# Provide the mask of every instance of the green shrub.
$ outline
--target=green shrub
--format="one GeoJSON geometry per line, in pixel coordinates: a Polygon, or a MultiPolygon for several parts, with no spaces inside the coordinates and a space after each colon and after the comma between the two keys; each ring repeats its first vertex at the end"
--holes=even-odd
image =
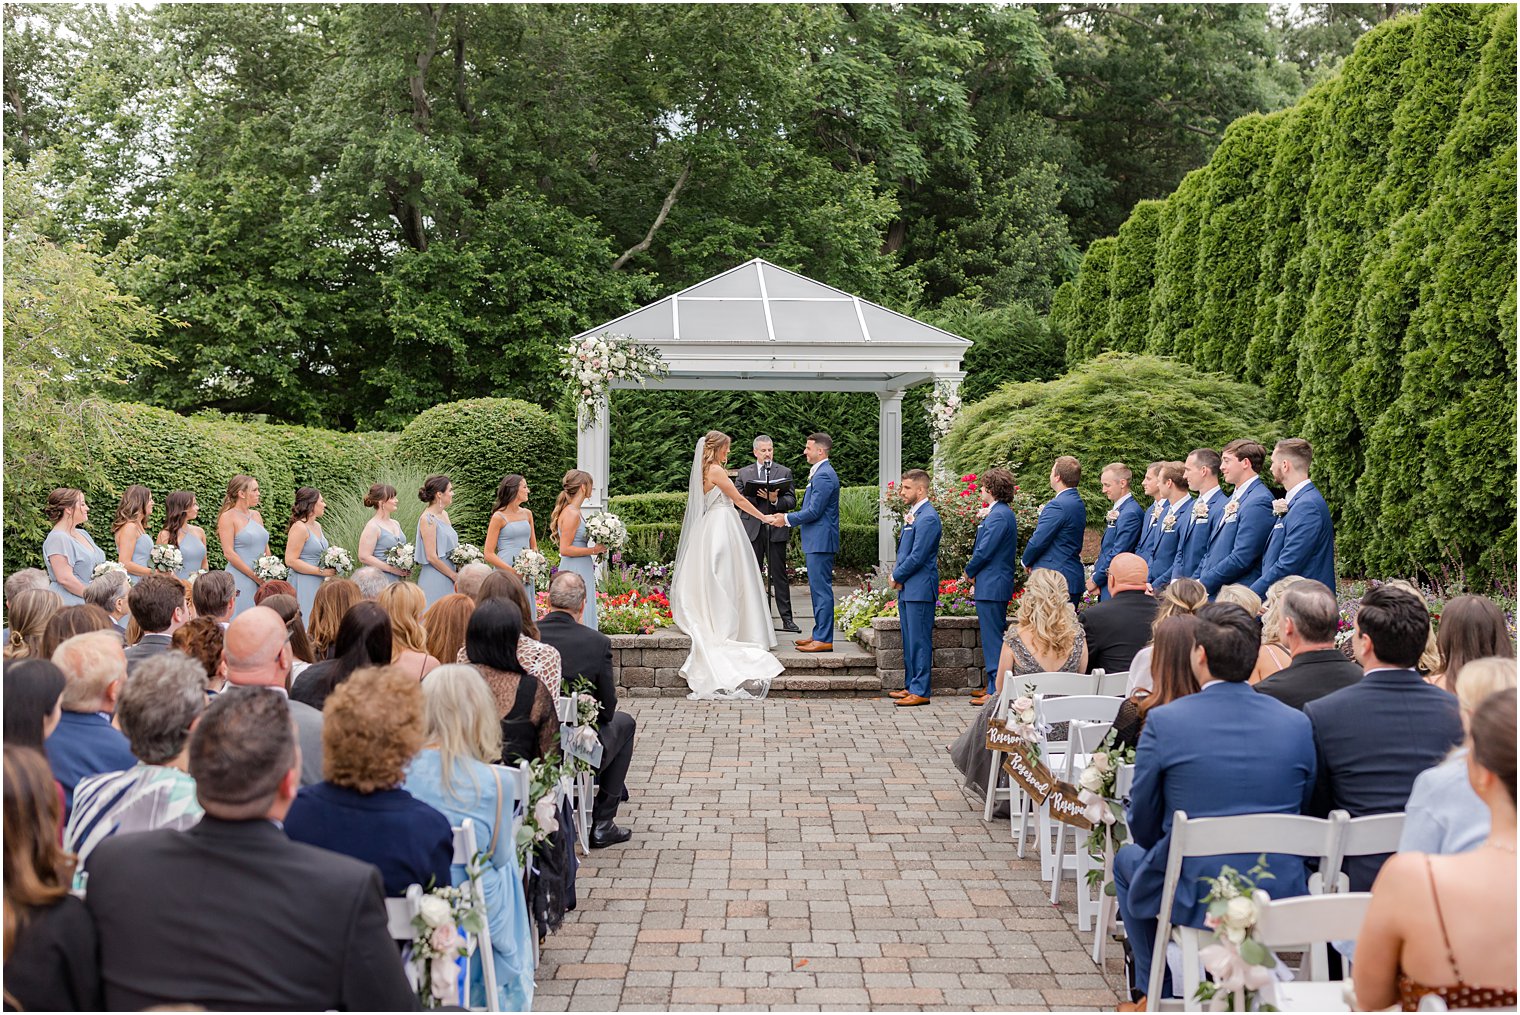
{"type": "Polygon", "coordinates": [[[664,564],[673,562],[679,545],[680,522],[628,523],[625,517],[629,534],[629,542],[621,554],[627,564],[664,564]]]}
{"type": "Polygon", "coordinates": [[[874,485],[867,486],[850,486],[842,487],[840,493],[840,525],[861,525],[874,526],[878,523],[880,508],[880,489],[874,485]]]}
{"type": "Polygon", "coordinates": [[[609,510],[617,515],[629,526],[653,523],[672,523],[679,526],[684,517],[687,499],[686,492],[623,494],[609,498],[609,510]]]}
{"type": "MultiPolygon", "coordinates": [[[[1065,363],[1064,338],[1052,328],[1050,320],[1025,303],[1015,303],[992,309],[970,300],[951,299],[935,308],[916,311],[915,317],[972,341],[973,345],[964,355],[962,367],[966,374],[961,391],[964,402],[978,400],[1005,382],[1052,379],[1063,372],[1065,363]]],[[[908,454],[917,450],[908,439],[908,422],[905,417],[905,462],[914,461],[908,454]]],[[[921,404],[922,395],[912,405],[921,404]]]]}

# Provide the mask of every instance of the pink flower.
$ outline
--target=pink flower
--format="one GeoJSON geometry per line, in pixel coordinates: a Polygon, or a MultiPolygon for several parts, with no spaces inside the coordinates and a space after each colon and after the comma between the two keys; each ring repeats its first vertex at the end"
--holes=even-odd
{"type": "Polygon", "coordinates": [[[452,922],[433,928],[430,937],[430,943],[435,951],[446,954],[450,949],[457,949],[462,943],[458,934],[457,928],[452,922]]]}

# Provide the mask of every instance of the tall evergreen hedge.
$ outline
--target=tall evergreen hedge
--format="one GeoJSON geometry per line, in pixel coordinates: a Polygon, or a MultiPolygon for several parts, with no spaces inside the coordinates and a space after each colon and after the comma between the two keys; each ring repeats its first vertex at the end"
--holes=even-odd
{"type": "Polygon", "coordinates": [[[1516,236],[1515,9],[1511,6],[1436,4],[1378,27],[1361,40],[1339,76],[1316,88],[1288,111],[1236,121],[1209,164],[1189,175],[1158,208],[1143,204],[1116,237],[1090,246],[1077,278],[1059,291],[1052,306],[1053,329],[1065,335],[1072,365],[1110,349],[1167,355],[1256,385],[1270,414],[1314,445],[1314,477],[1331,503],[1342,562],[1351,571],[1387,572],[1433,566],[1450,553],[1490,573],[1512,569],[1515,540],[1516,236]],[[1142,343],[1134,339],[1141,316],[1148,322],[1142,343]]]}

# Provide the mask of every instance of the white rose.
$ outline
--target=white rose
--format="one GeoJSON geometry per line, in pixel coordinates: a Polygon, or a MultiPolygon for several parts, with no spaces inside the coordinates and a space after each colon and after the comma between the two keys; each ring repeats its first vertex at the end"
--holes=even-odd
{"type": "Polygon", "coordinates": [[[1231,927],[1225,928],[1225,935],[1228,940],[1237,945],[1241,944],[1247,936],[1245,928],[1231,927]]]}
{"type": "Polygon", "coordinates": [[[1091,767],[1087,767],[1083,772],[1080,778],[1080,784],[1082,788],[1096,793],[1101,790],[1103,782],[1102,774],[1091,767]]]}
{"type": "Polygon", "coordinates": [[[1225,916],[1226,923],[1232,926],[1245,928],[1254,924],[1256,915],[1255,906],[1250,898],[1243,896],[1237,896],[1230,899],[1227,905],[1225,916]]]}
{"type": "Polygon", "coordinates": [[[542,796],[534,807],[534,820],[538,827],[541,834],[545,835],[550,834],[558,830],[557,809],[553,793],[542,796]]]}
{"type": "Polygon", "coordinates": [[[1017,712],[1023,712],[1032,709],[1034,705],[1033,700],[1026,696],[1022,696],[1014,700],[1013,705],[1013,709],[1017,712]]]}
{"type": "Polygon", "coordinates": [[[452,906],[445,900],[433,895],[424,895],[420,901],[419,908],[422,919],[429,927],[438,927],[452,923],[452,906]]]}
{"type": "Polygon", "coordinates": [[[1107,752],[1095,752],[1092,756],[1092,765],[1101,773],[1107,773],[1112,770],[1112,763],[1107,752]]]}

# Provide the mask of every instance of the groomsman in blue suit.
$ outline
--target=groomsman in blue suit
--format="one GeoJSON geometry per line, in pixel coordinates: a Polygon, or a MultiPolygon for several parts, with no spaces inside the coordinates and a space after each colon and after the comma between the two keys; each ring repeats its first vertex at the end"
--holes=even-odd
{"type": "MultiPolygon", "coordinates": [[[[1300,814],[1310,805],[1315,787],[1316,751],[1312,725],[1303,713],[1255,691],[1247,682],[1260,646],[1260,624],[1237,605],[1215,603],[1199,610],[1191,664],[1202,690],[1149,711],[1138,743],[1134,781],[1127,815],[1132,842],[1121,847],[1114,859],[1114,875],[1120,914],[1132,945],[1136,994],[1148,993],[1174,813],[1182,809],[1190,818],[1250,814],[1300,814]]],[[[1224,864],[1244,873],[1257,863],[1257,856],[1248,854],[1185,859],[1170,914],[1174,925],[1203,928],[1207,910],[1200,878],[1216,876],[1224,864]]],[[[1302,858],[1272,854],[1267,859],[1272,876],[1261,887],[1274,899],[1307,893],[1307,876],[1302,858]]],[[[1144,1010],[1132,1003],[1119,1010],[1144,1010]]]]}
{"type": "Polygon", "coordinates": [[[1210,540],[1222,521],[1224,497],[1219,484],[1220,454],[1209,448],[1199,448],[1189,454],[1184,465],[1185,480],[1188,486],[1197,496],[1179,536],[1177,551],[1173,563],[1171,578],[1187,577],[1197,578],[1210,540]]]}
{"type": "Polygon", "coordinates": [[[1163,462],[1152,462],[1142,479],[1142,491],[1151,502],[1151,506],[1146,509],[1141,538],[1134,552],[1146,559],[1148,563],[1153,557],[1160,532],[1160,520],[1164,505],[1159,492],[1159,472],[1163,462]]]}
{"type": "Polygon", "coordinates": [[[972,705],[983,705],[994,692],[996,672],[1007,624],[1007,609],[1014,592],[1017,557],[1017,520],[1010,503],[1015,491],[1015,481],[1011,472],[1002,468],[992,468],[981,476],[981,495],[987,511],[977,528],[972,556],[965,567],[965,576],[974,583],[973,598],[976,606],[985,665],[988,675],[986,688],[972,699],[972,705]]]}
{"type": "Polygon", "coordinates": [[[831,652],[834,626],[833,563],[839,547],[839,477],[828,460],[832,445],[831,437],[826,433],[811,434],[806,443],[805,456],[811,465],[802,510],[772,516],[771,524],[801,528],[801,545],[804,552],[815,622],[812,636],[796,640],[798,650],[806,652],[831,652]]]}
{"type": "Polygon", "coordinates": [[[898,590],[898,607],[903,645],[906,689],[890,692],[898,706],[915,706],[928,704],[932,695],[932,647],[935,609],[939,592],[938,557],[943,527],[937,513],[927,498],[931,478],[926,471],[914,469],[904,474],[901,486],[902,493],[909,506],[905,514],[896,563],[892,576],[892,587],[898,590]]]}
{"type": "Polygon", "coordinates": [[[1080,465],[1076,457],[1062,456],[1055,460],[1050,477],[1050,485],[1057,495],[1041,509],[1038,522],[1026,545],[1022,558],[1025,569],[1031,571],[1042,567],[1058,571],[1067,579],[1069,592],[1073,605],[1080,602],[1084,586],[1084,576],[1080,556],[1085,532],[1086,507],[1076,489],[1080,480],[1080,465]]]}
{"type": "Polygon", "coordinates": [[[1138,545],[1141,537],[1145,513],[1130,493],[1132,470],[1122,463],[1116,462],[1105,467],[1100,476],[1100,483],[1103,494],[1115,505],[1106,514],[1106,526],[1092,578],[1087,581],[1086,589],[1088,593],[1098,592],[1100,601],[1111,598],[1107,587],[1108,567],[1113,558],[1120,553],[1132,553],[1138,545]]]}
{"type": "Polygon", "coordinates": [[[1335,586],[1334,532],[1328,504],[1308,475],[1313,449],[1305,439],[1289,438],[1278,442],[1272,453],[1271,473],[1286,490],[1285,499],[1272,502],[1276,522],[1270,534],[1264,555],[1261,576],[1251,587],[1262,598],[1272,584],[1284,577],[1295,575],[1319,581],[1333,591],[1335,586]]]}
{"type": "Polygon", "coordinates": [[[1225,446],[1221,456],[1220,470],[1224,479],[1232,484],[1233,492],[1224,506],[1222,518],[1209,543],[1198,576],[1212,599],[1225,584],[1252,585],[1261,575],[1262,557],[1273,525],[1272,494],[1258,476],[1266,457],[1266,448],[1250,439],[1238,439],[1225,446]]]}
{"type": "Polygon", "coordinates": [[[1147,560],[1149,570],[1148,581],[1157,593],[1171,580],[1181,537],[1189,521],[1193,502],[1188,495],[1184,462],[1167,462],[1160,464],[1157,474],[1157,505],[1161,510],[1160,520],[1156,526],[1157,537],[1147,560]]]}

